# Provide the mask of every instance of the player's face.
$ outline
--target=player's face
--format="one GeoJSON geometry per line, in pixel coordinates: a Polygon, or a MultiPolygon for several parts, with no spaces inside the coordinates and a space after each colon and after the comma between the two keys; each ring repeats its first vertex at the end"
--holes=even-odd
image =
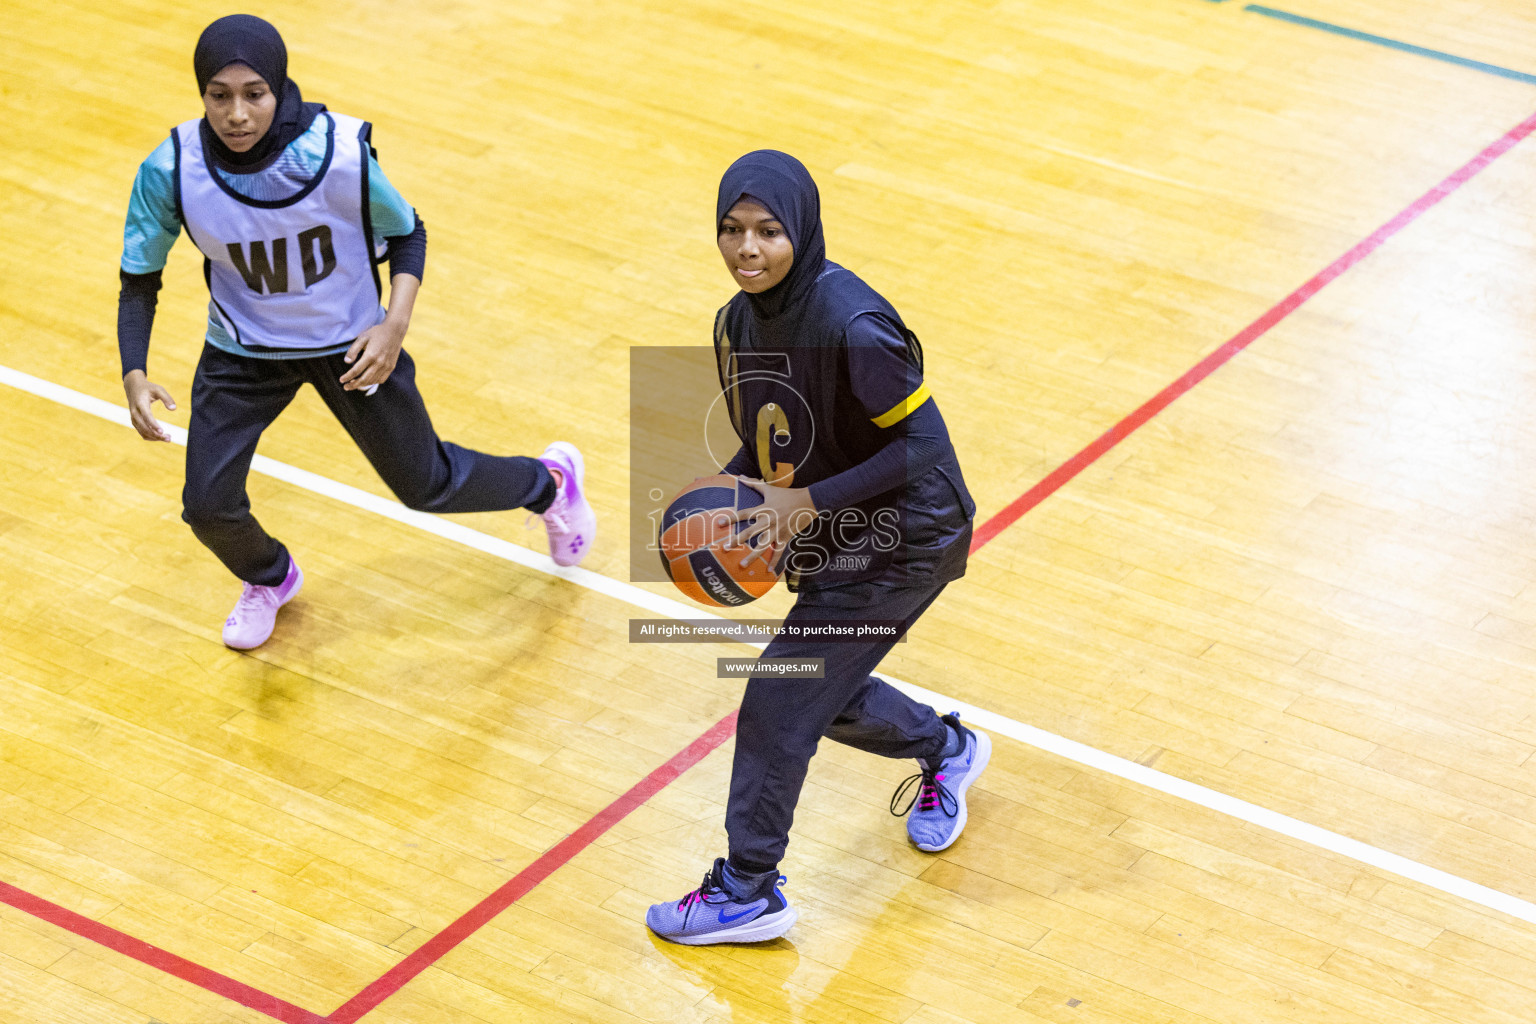
{"type": "Polygon", "coordinates": [[[785,278],[793,263],[793,246],[782,224],[765,208],[759,204],[744,200],[735,205],[721,221],[717,244],[734,282],[743,290],[750,293],[760,293],[775,286],[785,278]]]}
{"type": "Polygon", "coordinates": [[[232,151],[245,152],[260,141],[270,127],[275,114],[277,104],[275,96],[264,79],[246,65],[238,63],[227,66],[210,79],[203,97],[208,122],[221,141],[232,151]]]}

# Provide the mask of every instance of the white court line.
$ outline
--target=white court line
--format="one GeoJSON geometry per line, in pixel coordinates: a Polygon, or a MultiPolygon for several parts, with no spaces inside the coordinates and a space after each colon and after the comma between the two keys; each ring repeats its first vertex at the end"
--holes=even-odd
{"type": "MultiPolygon", "coordinates": [[[[885,679],[912,697],[946,711],[956,710],[969,722],[1079,764],[1262,827],[1536,925],[1536,905],[1388,851],[1170,775],[944,695],[882,674],[885,679]]],[[[579,567],[559,567],[548,557],[431,514],[410,510],[399,503],[257,454],[252,463],[253,470],[536,571],[555,576],[661,616],[680,619],[722,619],[696,605],[686,604],[579,567]]],[[[0,365],[0,383],[131,428],[127,409],[0,365]]],[[[176,444],[186,444],[185,429],[164,424],[176,444]]]]}

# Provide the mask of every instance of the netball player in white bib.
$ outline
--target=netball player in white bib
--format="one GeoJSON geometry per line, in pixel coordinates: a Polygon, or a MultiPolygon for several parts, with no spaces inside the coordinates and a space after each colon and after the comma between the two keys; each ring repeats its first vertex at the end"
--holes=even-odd
{"type": "Polygon", "coordinates": [[[125,389],[133,424],[145,440],[170,440],[150,410],[155,400],[175,409],[173,398],[145,374],[156,297],[168,253],[183,227],[204,256],[210,299],[206,339],[193,385],[182,518],[245,586],[223,629],[224,643],[247,650],[269,638],[279,609],[299,591],[304,577],[287,548],[264,530],[251,513],[244,483],[259,437],[305,383],[313,386],[395,494],[410,508],[435,512],[491,511],[525,507],[543,517],[555,562],[575,565],[590,550],[596,524],[583,490],[583,461],[575,446],[556,441],[538,458],[492,456],[438,440],[414,381],[414,364],[402,346],[425,262],[426,227],[379,170],[370,142],[371,125],[305,101],[288,76],[286,48],[274,27],[257,17],[235,14],[212,23],[198,40],[193,63],[207,116],[180,124],[140,167],[133,189],[125,232],[118,330],[125,389]],[[390,264],[389,309],[382,308],[377,262],[390,264]]]}

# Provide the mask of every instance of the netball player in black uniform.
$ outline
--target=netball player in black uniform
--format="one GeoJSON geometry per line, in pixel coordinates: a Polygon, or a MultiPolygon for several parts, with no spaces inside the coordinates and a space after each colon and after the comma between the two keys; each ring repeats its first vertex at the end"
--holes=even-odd
{"type": "Polygon", "coordinates": [[[244,483],[260,435],[307,382],[317,391],[394,493],[413,509],[447,513],[527,508],[543,517],[556,563],[574,565],[590,550],[596,524],[583,490],[584,462],[573,445],[556,441],[539,458],[491,456],[439,440],[414,382],[414,364],[402,345],[424,267],[427,236],[422,221],[384,177],[371,146],[371,125],[304,100],[287,74],[287,51],[275,27],[247,14],[215,20],[199,38],[193,64],[206,115],[180,125],[141,165],[131,194],[122,264],[118,331],[124,384],[133,425],[146,440],[170,440],[150,410],[156,400],[174,409],[172,397],[145,374],[151,326],[165,258],[183,226],[202,253],[211,296],[206,340],[193,385],[182,518],[245,587],[222,632],[226,645],[246,650],[270,637],[278,609],[298,592],[304,577],[286,547],[268,534],[251,514],[244,483]],[[391,281],[388,312],[380,306],[382,291],[376,264],[388,258],[391,281]]]}
{"type": "Polygon", "coordinates": [[[974,510],[942,417],[922,378],[922,350],[893,307],[851,272],[825,259],[818,190],[803,164],[780,151],[757,151],[741,158],[725,173],[718,194],[716,219],[720,252],[740,292],[719,312],[714,335],[723,388],[742,447],[725,471],[758,480],[765,504],[738,516],[752,524],[740,535],[747,560],[780,550],[788,582],[799,596],[785,623],[896,624],[897,633],[858,643],[775,640],[764,658],[825,659],[824,679],[751,678],[739,716],[726,824],[730,856],[716,860],[699,887],[679,901],[651,906],[646,924],[661,937],[686,944],[762,941],[783,935],[797,915],[780,892],[778,870],[809,761],[823,736],[885,757],[917,757],[920,771],[897,791],[892,813],[909,813],[908,836],[919,849],[937,852],[955,842],[966,822],[966,791],[987,764],[991,741],[869,674],[902,634],[965,568],[974,510]],[[898,802],[915,782],[914,801],[898,811],[898,802]]]}

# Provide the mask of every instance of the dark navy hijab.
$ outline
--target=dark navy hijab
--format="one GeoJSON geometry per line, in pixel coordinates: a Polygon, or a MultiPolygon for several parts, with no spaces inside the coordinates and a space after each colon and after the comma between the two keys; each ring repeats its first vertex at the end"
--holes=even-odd
{"type": "Polygon", "coordinates": [[[759,150],[741,157],[730,166],[722,178],[717,199],[717,235],[721,223],[731,208],[744,198],[761,204],[784,226],[794,250],[792,266],[784,280],[760,294],[746,293],[757,318],[772,319],[804,298],[824,269],[826,258],[818,189],[809,172],[800,161],[785,153],[773,150],[759,150]]]}
{"type": "Polygon", "coordinates": [[[229,149],[212,129],[205,116],[199,128],[205,151],[227,170],[245,173],[257,171],[271,163],[284,148],[308,129],[315,117],[327,108],[322,104],[304,102],[298,85],[287,77],[287,51],[280,34],[269,22],[251,15],[238,14],[220,18],[208,26],[200,36],[194,54],[194,68],[200,95],[206,92],[208,82],[225,67],[235,63],[244,63],[265,80],[277,100],[277,108],[267,133],[246,152],[239,153],[229,149]]]}

